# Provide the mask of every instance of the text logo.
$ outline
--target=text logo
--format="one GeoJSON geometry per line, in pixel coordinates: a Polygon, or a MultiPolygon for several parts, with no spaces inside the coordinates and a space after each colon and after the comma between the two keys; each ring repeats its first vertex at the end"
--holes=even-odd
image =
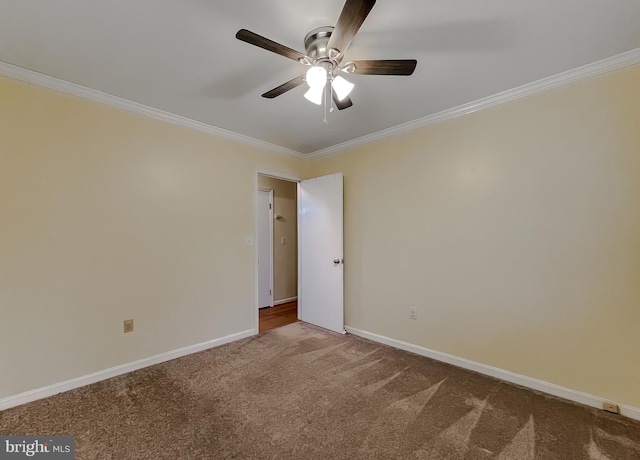
{"type": "Polygon", "coordinates": [[[30,459],[71,460],[75,459],[75,438],[72,436],[0,436],[0,460],[30,459]]]}

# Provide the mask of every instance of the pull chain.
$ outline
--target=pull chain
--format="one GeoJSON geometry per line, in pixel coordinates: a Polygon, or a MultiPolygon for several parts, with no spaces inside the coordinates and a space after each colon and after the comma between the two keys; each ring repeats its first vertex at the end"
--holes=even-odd
{"type": "Polygon", "coordinates": [[[329,100],[330,100],[330,107],[329,112],[332,113],[333,113],[334,109],[333,90],[333,84],[330,83],[331,96],[329,100]]]}
{"type": "MultiPolygon", "coordinates": [[[[323,119],[324,124],[328,124],[327,115],[327,105],[328,89],[330,88],[325,88],[324,95],[324,101],[323,99],[324,105],[324,121],[323,119]]],[[[328,83],[329,79],[328,81],[327,79],[327,85],[328,83]]]]}

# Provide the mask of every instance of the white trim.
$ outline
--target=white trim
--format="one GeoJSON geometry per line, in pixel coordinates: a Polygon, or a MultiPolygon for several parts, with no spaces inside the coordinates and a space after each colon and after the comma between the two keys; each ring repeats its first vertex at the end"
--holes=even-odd
{"type": "Polygon", "coordinates": [[[272,188],[269,192],[269,240],[270,262],[269,273],[270,281],[269,279],[270,293],[270,306],[273,307],[274,305],[274,291],[275,293],[274,278],[275,261],[274,252],[274,216],[275,206],[274,195],[274,191],[272,188]]]}
{"type": "Polygon", "coordinates": [[[302,179],[295,175],[280,172],[261,168],[255,168],[255,174],[286,181],[299,183],[302,179]]]}
{"type": "Polygon", "coordinates": [[[181,126],[194,129],[271,151],[304,159],[304,155],[296,151],[198,121],[177,115],[109,94],[24,68],[0,61],[0,75],[68,94],[88,100],[181,126]]]}
{"type": "Polygon", "coordinates": [[[340,153],[356,147],[406,133],[434,124],[482,110],[564,85],[640,63],[640,47],[626,52],[549,77],[530,83],[487,97],[408,122],[326,148],[314,152],[305,156],[308,160],[340,153]]]}
{"type": "Polygon", "coordinates": [[[306,154],[223,129],[124,99],[4,62],[0,60],[0,75],[37,85],[160,120],[210,133],[268,150],[303,159],[310,160],[340,153],[353,148],[416,130],[434,124],[495,106],[557,87],[640,63],[640,47],[608,58],[548,77],[465,104],[405,123],[310,153],[306,154]]]}
{"type": "Polygon", "coordinates": [[[255,335],[257,330],[246,330],[220,338],[163,353],[93,373],[84,376],[53,384],[48,386],[0,399],[0,411],[38,400],[44,398],[111,378],[130,372],[167,361],[202,351],[255,335]]]}
{"type": "MultiPolygon", "coordinates": [[[[268,193],[269,209],[269,225],[268,229],[269,237],[269,256],[270,260],[269,273],[269,288],[270,292],[269,297],[269,303],[268,307],[273,307],[274,305],[274,241],[273,243],[274,233],[274,189],[263,187],[258,187],[258,195],[261,193],[268,193]]],[[[255,239],[258,255],[260,252],[260,246],[261,232],[265,229],[261,229],[259,224],[260,220],[259,214],[256,217],[258,223],[257,228],[258,228],[255,239]]],[[[260,279],[258,279],[258,288],[260,288],[260,279]]],[[[260,304],[259,302],[258,308],[264,308],[260,304]]],[[[259,263],[258,263],[258,274],[260,271],[259,263]]],[[[259,260],[258,256],[257,263],[259,260]]]]}
{"type": "MultiPolygon", "coordinates": [[[[302,287],[300,282],[302,273],[302,267],[301,260],[299,255],[302,241],[299,229],[300,229],[300,219],[301,211],[300,207],[301,193],[301,181],[298,181],[296,188],[296,226],[297,242],[296,240],[297,248],[297,299],[302,299],[302,287]]],[[[297,311],[297,318],[300,322],[302,319],[302,306],[301,302],[298,302],[297,311]]]]}
{"type": "MultiPolygon", "coordinates": [[[[603,398],[537,379],[518,374],[505,370],[423,347],[362,330],[348,326],[345,327],[347,332],[364,338],[433,359],[519,385],[525,387],[589,406],[602,409],[603,402],[608,401],[603,398]]],[[[640,408],[618,403],[621,415],[640,421],[640,408]]]]}
{"type": "Polygon", "coordinates": [[[287,298],[276,301],[273,302],[274,306],[275,306],[287,303],[292,302],[297,300],[297,296],[292,297],[288,298],[287,298]]]}

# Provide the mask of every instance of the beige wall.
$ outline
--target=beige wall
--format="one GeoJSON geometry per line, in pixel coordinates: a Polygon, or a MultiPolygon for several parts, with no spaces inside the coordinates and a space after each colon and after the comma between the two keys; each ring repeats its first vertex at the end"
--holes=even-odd
{"type": "Polygon", "coordinates": [[[254,233],[255,168],[261,168],[298,176],[302,165],[299,160],[148,118],[0,77],[0,379],[0,398],[146,357],[255,328],[254,248],[245,246],[245,237],[254,233]],[[136,331],[126,335],[122,333],[123,319],[134,318],[136,331]]]}
{"type": "Polygon", "coordinates": [[[280,219],[274,219],[273,226],[273,247],[274,303],[284,299],[290,299],[297,296],[297,183],[278,179],[271,177],[259,175],[258,186],[274,191],[274,215],[281,215],[280,219]],[[281,244],[284,237],[285,245],[281,244]]]}
{"type": "Polygon", "coordinates": [[[255,327],[254,254],[243,242],[254,231],[255,169],[312,177],[341,170],[345,175],[345,309],[347,325],[640,407],[640,190],[640,66],[635,66],[309,163],[7,79],[0,78],[0,370],[0,398],[255,327]],[[135,333],[122,334],[122,319],[135,318],[135,333]],[[418,307],[418,321],[408,320],[408,306],[418,307]]]}
{"type": "Polygon", "coordinates": [[[346,154],[320,159],[308,165],[308,176],[343,171],[345,178],[345,303],[347,325],[529,376],[640,408],[640,65],[624,69],[359,148],[346,154]],[[408,306],[418,307],[418,321],[408,319],[408,306]]]}

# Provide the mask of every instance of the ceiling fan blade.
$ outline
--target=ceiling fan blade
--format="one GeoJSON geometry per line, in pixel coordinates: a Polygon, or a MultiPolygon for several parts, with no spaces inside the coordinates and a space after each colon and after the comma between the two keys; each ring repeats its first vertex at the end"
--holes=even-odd
{"type": "Polygon", "coordinates": [[[301,75],[261,95],[263,97],[272,99],[288,91],[301,85],[305,80],[305,75],[301,75]]]}
{"type": "Polygon", "coordinates": [[[352,73],[367,75],[392,75],[407,76],[413,74],[417,64],[416,60],[411,59],[409,60],[368,60],[352,61],[355,65],[355,69],[352,73]]]}
{"type": "Polygon", "coordinates": [[[344,54],[369,13],[375,4],[375,0],[346,0],[346,2],[328,42],[327,49],[337,49],[340,53],[344,54]]]}
{"type": "Polygon", "coordinates": [[[299,62],[305,61],[309,59],[306,55],[255,33],[245,29],[242,29],[237,32],[236,37],[238,39],[245,42],[259,47],[299,62]]]}
{"type": "Polygon", "coordinates": [[[333,100],[336,107],[340,110],[342,110],[351,107],[353,104],[351,100],[348,96],[346,97],[341,101],[336,96],[335,92],[333,92],[333,100]]]}

